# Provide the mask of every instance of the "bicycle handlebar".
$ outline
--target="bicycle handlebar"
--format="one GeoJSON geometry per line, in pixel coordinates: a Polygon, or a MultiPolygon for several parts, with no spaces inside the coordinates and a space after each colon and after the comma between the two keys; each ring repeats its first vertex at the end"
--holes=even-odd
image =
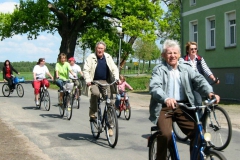
{"type": "Polygon", "coordinates": [[[219,80],[218,76],[215,80],[216,81],[214,81],[211,83],[209,84],[212,85],[216,84],[219,80]]]}
{"type": "Polygon", "coordinates": [[[206,101],[204,103],[206,104],[202,106],[194,106],[190,107],[183,103],[177,103],[178,105],[185,108],[189,110],[196,110],[198,107],[198,109],[205,108],[208,106],[212,105],[216,102],[216,98],[214,96],[213,99],[204,100],[206,101]]]}
{"type": "Polygon", "coordinates": [[[103,84],[98,81],[92,81],[91,84],[95,84],[105,87],[106,86],[110,86],[117,82],[117,80],[114,80],[112,83],[108,84],[103,84]]]}

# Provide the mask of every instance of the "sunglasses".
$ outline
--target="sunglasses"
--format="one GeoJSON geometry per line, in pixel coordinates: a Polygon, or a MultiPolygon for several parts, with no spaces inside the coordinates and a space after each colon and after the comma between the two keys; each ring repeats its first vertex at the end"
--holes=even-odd
{"type": "Polygon", "coordinates": [[[196,50],[198,49],[196,48],[190,48],[191,51],[196,50]]]}

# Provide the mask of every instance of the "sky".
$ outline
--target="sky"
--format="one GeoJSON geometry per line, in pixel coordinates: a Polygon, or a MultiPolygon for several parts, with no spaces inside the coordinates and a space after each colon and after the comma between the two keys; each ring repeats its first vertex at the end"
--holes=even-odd
{"type": "MultiPolygon", "coordinates": [[[[47,62],[51,63],[55,63],[59,52],[60,42],[61,44],[61,38],[58,33],[53,34],[55,35],[45,33],[41,33],[40,36],[38,36],[36,40],[28,40],[26,35],[16,35],[11,38],[4,39],[3,41],[0,41],[0,62],[3,62],[8,59],[12,62],[25,61],[38,61],[39,58],[45,58],[47,62]]],[[[19,0],[0,0],[0,12],[8,13],[9,12],[13,12],[14,6],[15,4],[19,3],[19,0]]]]}

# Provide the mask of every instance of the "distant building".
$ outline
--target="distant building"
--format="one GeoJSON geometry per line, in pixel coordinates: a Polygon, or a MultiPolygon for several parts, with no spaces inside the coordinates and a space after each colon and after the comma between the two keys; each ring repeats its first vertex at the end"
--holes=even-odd
{"type": "MultiPolygon", "coordinates": [[[[182,12],[183,40],[182,44],[185,45],[186,42],[191,41],[196,41],[198,44],[198,53],[203,56],[208,65],[216,77],[219,77],[220,81],[220,84],[214,86],[214,91],[219,94],[222,98],[231,99],[235,99],[240,100],[240,44],[240,40],[237,36],[240,32],[240,0],[183,0],[182,8],[182,12]]],[[[185,56],[185,47],[182,52],[185,56]]]]}

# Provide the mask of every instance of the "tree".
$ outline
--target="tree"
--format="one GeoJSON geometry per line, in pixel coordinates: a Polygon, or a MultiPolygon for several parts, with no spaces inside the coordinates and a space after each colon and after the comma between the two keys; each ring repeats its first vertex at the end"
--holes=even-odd
{"type": "MultiPolygon", "coordinates": [[[[133,46],[135,55],[138,59],[139,65],[141,60],[143,61],[142,73],[144,73],[145,67],[145,61],[149,61],[148,71],[149,70],[150,70],[151,61],[158,58],[160,55],[160,51],[157,46],[155,42],[153,41],[148,41],[140,39],[137,39],[133,46]]],[[[138,75],[140,72],[140,67],[138,67],[138,75]]]]}
{"type": "MultiPolygon", "coordinates": [[[[137,37],[149,39],[155,39],[154,31],[161,25],[161,20],[160,18],[163,12],[160,6],[160,0],[130,0],[126,1],[120,0],[66,0],[58,1],[54,0],[50,1],[44,0],[25,0],[27,1],[20,0],[20,4],[16,8],[12,14],[0,14],[0,35],[2,40],[17,34],[27,34],[29,39],[35,39],[41,32],[46,31],[52,34],[58,32],[62,39],[60,46],[59,51],[66,53],[70,57],[74,56],[75,45],[76,47],[78,37],[83,39],[83,43],[93,50],[96,42],[100,40],[104,40],[110,48],[117,48],[116,41],[117,37],[116,32],[113,28],[112,23],[109,19],[116,19],[121,22],[124,34],[132,37],[122,46],[130,49],[137,37]]],[[[127,55],[131,52],[127,51],[127,55]]]]}
{"type": "Polygon", "coordinates": [[[166,5],[168,8],[167,12],[165,13],[164,14],[164,22],[163,22],[161,27],[158,33],[159,33],[158,35],[161,39],[161,43],[167,39],[174,39],[180,41],[181,41],[181,13],[181,6],[182,0],[163,0],[163,1],[166,5]]]}

